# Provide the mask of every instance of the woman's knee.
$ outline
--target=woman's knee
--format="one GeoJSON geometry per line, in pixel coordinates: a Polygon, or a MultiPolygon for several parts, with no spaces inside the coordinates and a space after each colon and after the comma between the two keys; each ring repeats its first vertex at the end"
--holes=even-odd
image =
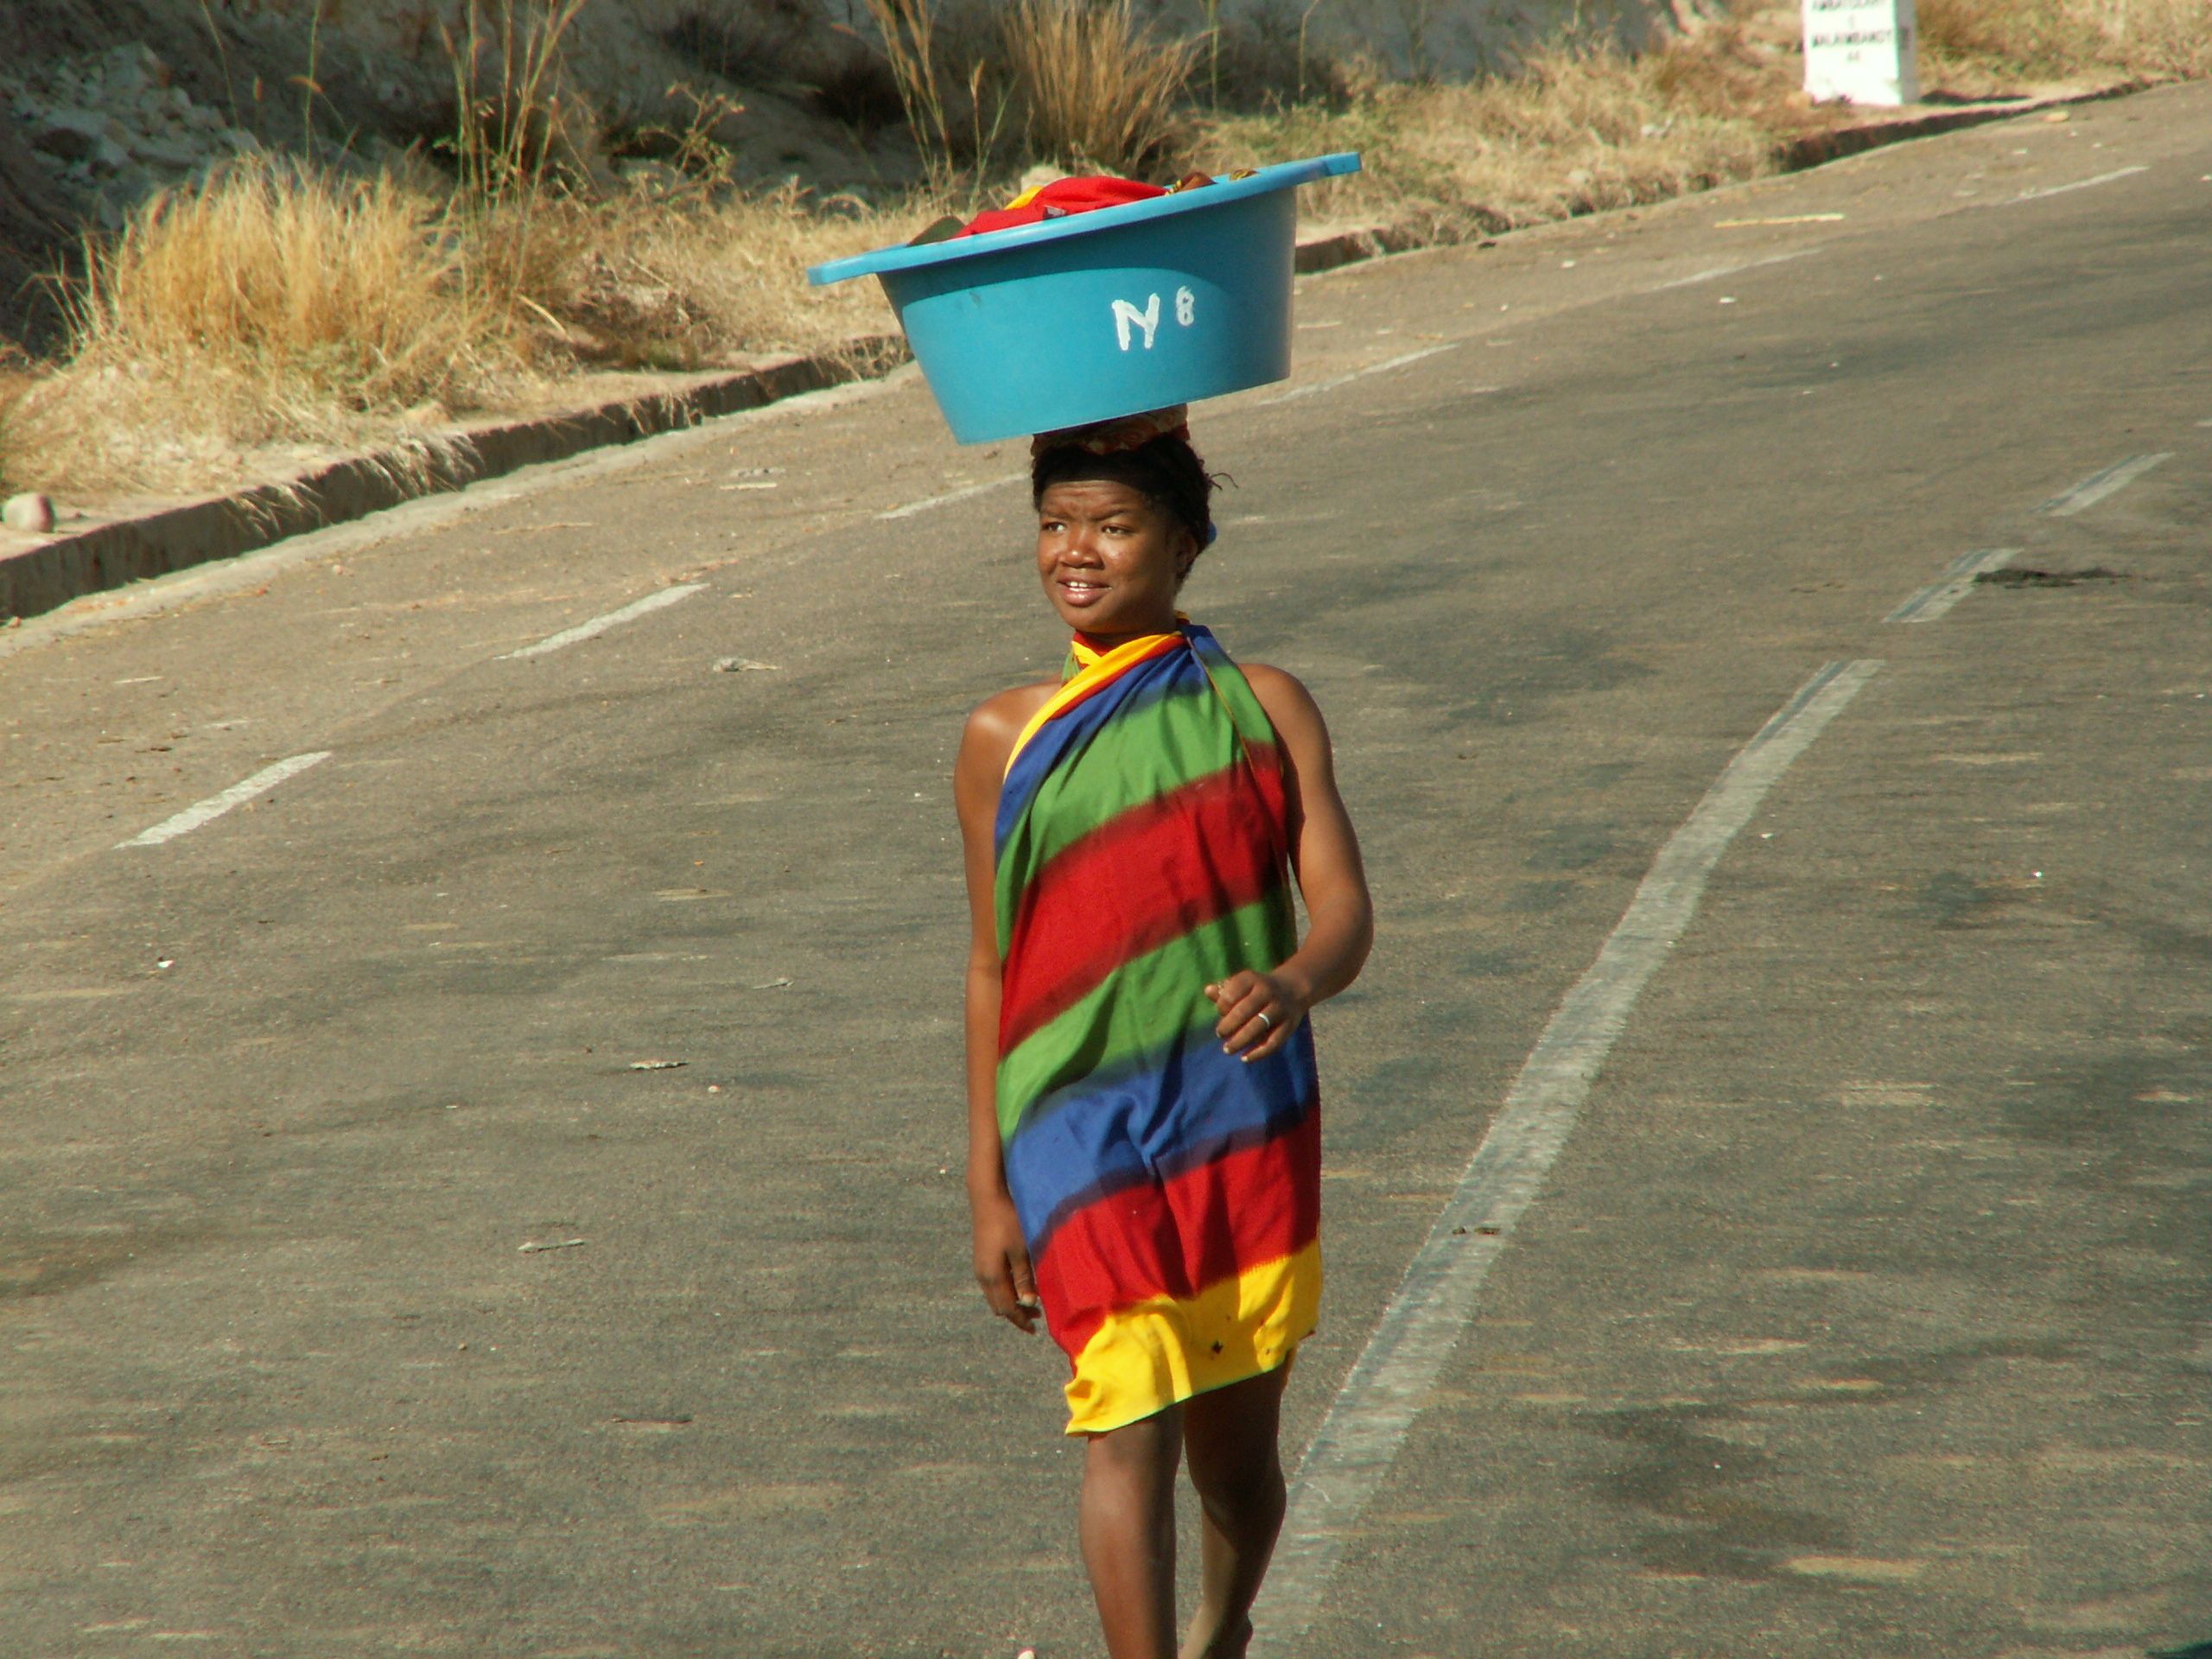
{"type": "Polygon", "coordinates": [[[1086,1468],[1133,1476],[1156,1472],[1164,1466],[1171,1475],[1180,1453],[1183,1427],[1179,1409],[1171,1408],[1152,1417],[1086,1437],[1086,1468]]]}
{"type": "Polygon", "coordinates": [[[1281,1510],[1284,1484],[1278,1446],[1281,1375],[1274,1372],[1210,1395],[1185,1404],[1185,1449],[1194,1487],[1211,1510],[1261,1520],[1281,1510]]]}

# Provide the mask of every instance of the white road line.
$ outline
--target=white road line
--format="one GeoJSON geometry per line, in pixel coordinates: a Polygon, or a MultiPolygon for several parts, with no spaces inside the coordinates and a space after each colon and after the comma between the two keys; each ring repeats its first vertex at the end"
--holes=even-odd
{"type": "Polygon", "coordinates": [[[136,836],[117,844],[118,849],[157,845],[186,835],[329,758],[331,751],[302,753],[275,763],[216,795],[196,804],[136,836]]]}
{"type": "Polygon", "coordinates": [[[1998,548],[1966,553],[1948,565],[1939,580],[1912,594],[1884,619],[1885,623],[1927,623],[1940,619],[1971,589],[1977,575],[2002,568],[2022,550],[2017,548],[1998,548]]]}
{"type": "Polygon", "coordinates": [[[1818,671],[1742,749],[1658,855],[1630,905],[1589,969],[1566,996],[1528,1060],[1307,1450],[1291,1489],[1287,1516],[1255,1621],[1272,1643],[1300,1635],[1314,1620],[1332,1570],[1473,1312],[1476,1295],[1570,1135],[1592,1084],[1645,985],[1690,924],[1710,873],[1775,782],[1883,666],[1878,660],[1833,662],[1818,671]]]}
{"type": "Polygon", "coordinates": [[[2073,182],[2023,192],[2012,197],[1975,203],[1978,207],[2005,207],[2037,200],[2100,186],[2147,171],[2147,164],[2138,164],[2073,182]]]}
{"type": "MultiPolygon", "coordinates": [[[[1458,349],[1459,342],[1448,342],[1395,357],[1343,375],[1290,390],[1275,396],[1258,400],[1260,406],[1277,404],[1334,390],[1363,378],[1401,368],[1439,354],[1458,349]]],[[[1496,387],[1478,387],[1474,391],[1492,391],[1496,387]]]]}
{"type": "Polygon", "coordinates": [[[2170,452],[2131,456],[2100,471],[2065,492],[2041,504],[2035,511],[2047,516],[2073,516],[2113,494],[2172,456],[2170,452]]]}
{"type": "Polygon", "coordinates": [[[546,654],[598,636],[624,623],[681,601],[704,588],[703,582],[673,585],[625,606],[554,634],[534,644],[502,655],[499,661],[527,658],[546,654]]]}
{"type": "Polygon", "coordinates": [[[1642,291],[1656,293],[1701,283],[1728,276],[1796,260],[1820,251],[1824,245],[1816,245],[1753,260],[1734,263],[1714,267],[1686,276],[1668,281],[1642,291]]]}
{"type": "Polygon", "coordinates": [[[963,500],[1027,479],[1029,475],[1027,472],[1008,474],[970,485],[939,496],[930,498],[878,513],[878,520],[903,519],[938,507],[963,500]]]}

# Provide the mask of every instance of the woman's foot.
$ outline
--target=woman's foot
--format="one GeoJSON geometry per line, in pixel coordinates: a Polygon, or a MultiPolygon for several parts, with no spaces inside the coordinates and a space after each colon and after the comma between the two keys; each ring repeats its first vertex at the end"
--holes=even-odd
{"type": "Polygon", "coordinates": [[[1215,1631],[1210,1640],[1198,1634],[1206,1620],[1205,1610],[1201,1606],[1189,1638],[1179,1656],[1179,1659],[1244,1659],[1254,1635],[1254,1627],[1249,1618],[1240,1618],[1232,1629],[1215,1631]]]}

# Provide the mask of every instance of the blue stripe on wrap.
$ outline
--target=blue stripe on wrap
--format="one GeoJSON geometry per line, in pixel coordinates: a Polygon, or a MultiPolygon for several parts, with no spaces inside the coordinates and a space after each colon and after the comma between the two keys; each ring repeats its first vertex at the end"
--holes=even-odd
{"type": "Polygon", "coordinates": [[[1309,1025],[1301,1024],[1280,1052],[1254,1063],[1224,1053],[1211,1020],[1186,1030],[1170,1044],[1110,1072],[1096,1073],[1040,1098],[1026,1112],[1005,1150],[1006,1176],[1033,1260],[1041,1255],[1053,1231],[1068,1215],[1102,1197],[1141,1183],[1161,1182],[1243,1147],[1259,1143],[1298,1123],[1313,1107],[1318,1095],[1318,1074],[1309,1025]]]}

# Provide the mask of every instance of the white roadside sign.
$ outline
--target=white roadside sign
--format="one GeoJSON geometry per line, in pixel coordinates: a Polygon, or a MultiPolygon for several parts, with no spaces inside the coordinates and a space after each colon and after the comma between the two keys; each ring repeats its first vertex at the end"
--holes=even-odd
{"type": "Polygon", "coordinates": [[[1859,105],[1894,105],[1915,101],[1918,96],[1914,0],[1802,0],[1807,92],[1816,100],[1840,99],[1859,105]]]}

